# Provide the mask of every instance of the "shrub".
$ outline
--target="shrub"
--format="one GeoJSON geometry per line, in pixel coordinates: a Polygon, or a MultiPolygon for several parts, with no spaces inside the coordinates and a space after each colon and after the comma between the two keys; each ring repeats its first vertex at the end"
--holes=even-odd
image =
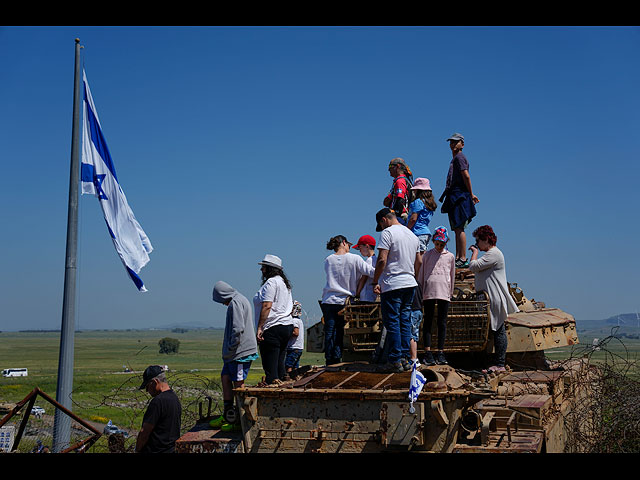
{"type": "Polygon", "coordinates": [[[174,353],[178,353],[180,342],[178,339],[167,337],[161,339],[158,343],[160,348],[158,353],[165,354],[174,353]]]}

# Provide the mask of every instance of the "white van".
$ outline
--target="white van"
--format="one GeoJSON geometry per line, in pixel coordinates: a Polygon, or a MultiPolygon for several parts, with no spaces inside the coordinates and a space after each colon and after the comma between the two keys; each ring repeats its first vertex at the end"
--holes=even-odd
{"type": "Polygon", "coordinates": [[[2,376],[5,377],[13,377],[28,376],[28,372],[27,368],[8,368],[10,369],[6,369],[2,370],[2,376]]]}

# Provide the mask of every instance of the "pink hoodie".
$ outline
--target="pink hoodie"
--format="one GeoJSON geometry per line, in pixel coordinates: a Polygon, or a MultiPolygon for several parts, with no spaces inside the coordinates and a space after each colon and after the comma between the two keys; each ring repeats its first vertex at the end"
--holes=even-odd
{"type": "Polygon", "coordinates": [[[432,299],[438,299],[450,301],[453,294],[455,281],[455,258],[453,254],[445,249],[441,254],[434,248],[425,252],[420,270],[416,279],[421,286],[423,294],[423,300],[432,299]]]}

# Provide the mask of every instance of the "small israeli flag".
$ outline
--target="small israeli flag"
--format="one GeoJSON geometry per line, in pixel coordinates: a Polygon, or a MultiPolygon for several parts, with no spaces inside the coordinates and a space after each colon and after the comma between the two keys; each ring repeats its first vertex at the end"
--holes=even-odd
{"type": "Polygon", "coordinates": [[[409,393],[409,399],[411,403],[410,413],[414,413],[413,403],[416,401],[423,387],[426,382],[426,378],[417,369],[417,363],[414,361],[412,369],[410,386],[409,393]]]}
{"type": "Polygon", "coordinates": [[[149,255],[153,248],[148,238],[137,221],[127,202],[125,195],[118,181],[114,165],[109,152],[101,127],[84,70],[83,71],[84,94],[83,107],[83,126],[81,172],[82,194],[94,194],[99,199],[110,236],[129,276],[141,292],[147,291],[138,273],[149,262],[149,255]]]}

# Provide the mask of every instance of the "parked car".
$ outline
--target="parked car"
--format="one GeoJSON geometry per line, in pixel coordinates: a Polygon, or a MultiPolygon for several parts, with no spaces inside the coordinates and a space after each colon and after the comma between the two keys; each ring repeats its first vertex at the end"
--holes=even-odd
{"type": "Polygon", "coordinates": [[[33,407],[32,408],[31,413],[37,416],[40,416],[44,414],[45,413],[45,409],[39,406],[35,406],[33,407]]]}
{"type": "Polygon", "coordinates": [[[103,430],[103,434],[109,435],[121,433],[125,438],[128,437],[128,432],[120,428],[113,424],[111,420],[109,420],[109,421],[105,426],[103,430]]]}

